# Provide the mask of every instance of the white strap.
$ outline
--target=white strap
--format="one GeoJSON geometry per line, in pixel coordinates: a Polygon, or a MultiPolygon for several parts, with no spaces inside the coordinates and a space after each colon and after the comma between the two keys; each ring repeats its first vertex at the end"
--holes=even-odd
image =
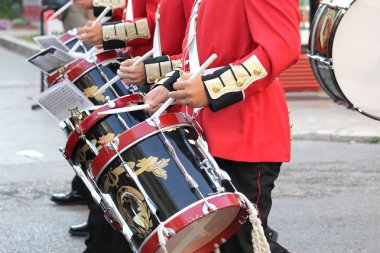
{"type": "Polygon", "coordinates": [[[131,21],[134,20],[133,5],[133,0],[128,0],[127,6],[126,9],[126,19],[127,21],[131,21]]]}
{"type": "Polygon", "coordinates": [[[160,13],[160,7],[158,6],[156,13],[156,21],[154,34],[153,43],[153,57],[155,57],[162,56],[162,52],[160,36],[160,29],[159,25],[160,13]]]}
{"type": "Polygon", "coordinates": [[[190,72],[193,73],[200,68],[200,66],[197,47],[196,36],[196,21],[198,13],[199,5],[200,1],[198,0],[197,0],[194,5],[192,11],[190,21],[188,38],[187,45],[189,49],[189,56],[190,72]]]}

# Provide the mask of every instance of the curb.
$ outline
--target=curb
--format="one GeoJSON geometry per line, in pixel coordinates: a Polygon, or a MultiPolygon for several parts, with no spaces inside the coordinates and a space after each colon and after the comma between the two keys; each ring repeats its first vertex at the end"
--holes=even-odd
{"type": "Polygon", "coordinates": [[[3,35],[0,35],[0,46],[1,46],[16,53],[29,58],[30,57],[40,51],[40,49],[38,46],[13,37],[5,34],[1,34],[3,35]]]}
{"type": "Polygon", "coordinates": [[[380,136],[376,135],[367,135],[369,136],[361,135],[363,136],[357,135],[348,135],[340,134],[326,133],[308,132],[305,132],[301,133],[292,133],[292,140],[297,140],[318,141],[343,142],[356,143],[361,143],[380,144],[380,136]]]}

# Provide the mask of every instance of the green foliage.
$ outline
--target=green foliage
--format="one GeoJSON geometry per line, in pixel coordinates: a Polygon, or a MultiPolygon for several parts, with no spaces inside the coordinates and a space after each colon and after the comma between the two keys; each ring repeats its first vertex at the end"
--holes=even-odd
{"type": "Polygon", "coordinates": [[[0,0],[0,19],[12,19],[16,18],[21,17],[22,11],[21,5],[21,1],[5,0],[0,0]]]}

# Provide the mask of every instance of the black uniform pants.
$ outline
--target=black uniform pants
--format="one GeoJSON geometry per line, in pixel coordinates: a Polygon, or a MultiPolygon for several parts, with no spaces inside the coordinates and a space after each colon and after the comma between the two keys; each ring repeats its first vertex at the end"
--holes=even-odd
{"type": "MultiPolygon", "coordinates": [[[[216,158],[218,165],[230,175],[232,182],[238,191],[247,196],[249,200],[257,206],[264,230],[267,231],[268,219],[272,204],[272,200],[271,193],[275,186],[274,183],[280,172],[281,163],[257,163],[239,162],[216,158]]],[[[251,235],[252,227],[251,223],[248,221],[243,224],[239,231],[226,242],[221,248],[222,253],[252,253],[253,249],[251,235]]],[[[289,252],[281,246],[279,244],[268,239],[268,240],[272,253],[285,253],[289,252]]]]}
{"type": "Polygon", "coordinates": [[[72,191],[75,191],[87,198],[87,197],[91,198],[90,192],[89,191],[86,186],[83,182],[81,178],[78,176],[76,174],[72,180],[71,185],[72,191]]]}
{"type": "Polygon", "coordinates": [[[113,228],[106,220],[103,215],[103,211],[99,205],[93,201],[89,205],[90,211],[88,219],[89,237],[85,240],[86,248],[85,253],[133,253],[125,237],[118,231],[113,229],[113,228]]]}

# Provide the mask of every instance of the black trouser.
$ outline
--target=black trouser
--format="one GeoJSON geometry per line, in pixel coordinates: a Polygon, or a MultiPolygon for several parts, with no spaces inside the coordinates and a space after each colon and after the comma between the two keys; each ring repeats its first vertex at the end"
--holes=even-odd
{"type": "MultiPolygon", "coordinates": [[[[272,200],[271,193],[275,186],[274,183],[280,172],[281,163],[256,163],[238,162],[217,158],[216,159],[218,165],[230,175],[232,182],[238,191],[246,195],[251,202],[257,205],[260,219],[261,219],[264,230],[267,231],[268,219],[272,204],[272,200]]],[[[220,248],[223,253],[237,253],[250,253],[253,251],[251,235],[252,227],[251,223],[248,221],[243,224],[239,231],[233,236],[220,248]]],[[[268,239],[268,241],[272,253],[284,253],[288,251],[278,244],[268,239]]]]}
{"type": "Polygon", "coordinates": [[[113,228],[106,220],[103,215],[103,211],[99,205],[93,201],[89,205],[90,211],[88,219],[89,236],[85,242],[87,248],[83,253],[133,253],[125,237],[118,231],[113,229],[113,228]]]}
{"type": "Polygon", "coordinates": [[[86,198],[91,198],[90,192],[89,191],[86,186],[83,182],[81,178],[79,176],[75,175],[73,179],[72,178],[71,187],[72,191],[75,191],[82,195],[86,198]]]}

